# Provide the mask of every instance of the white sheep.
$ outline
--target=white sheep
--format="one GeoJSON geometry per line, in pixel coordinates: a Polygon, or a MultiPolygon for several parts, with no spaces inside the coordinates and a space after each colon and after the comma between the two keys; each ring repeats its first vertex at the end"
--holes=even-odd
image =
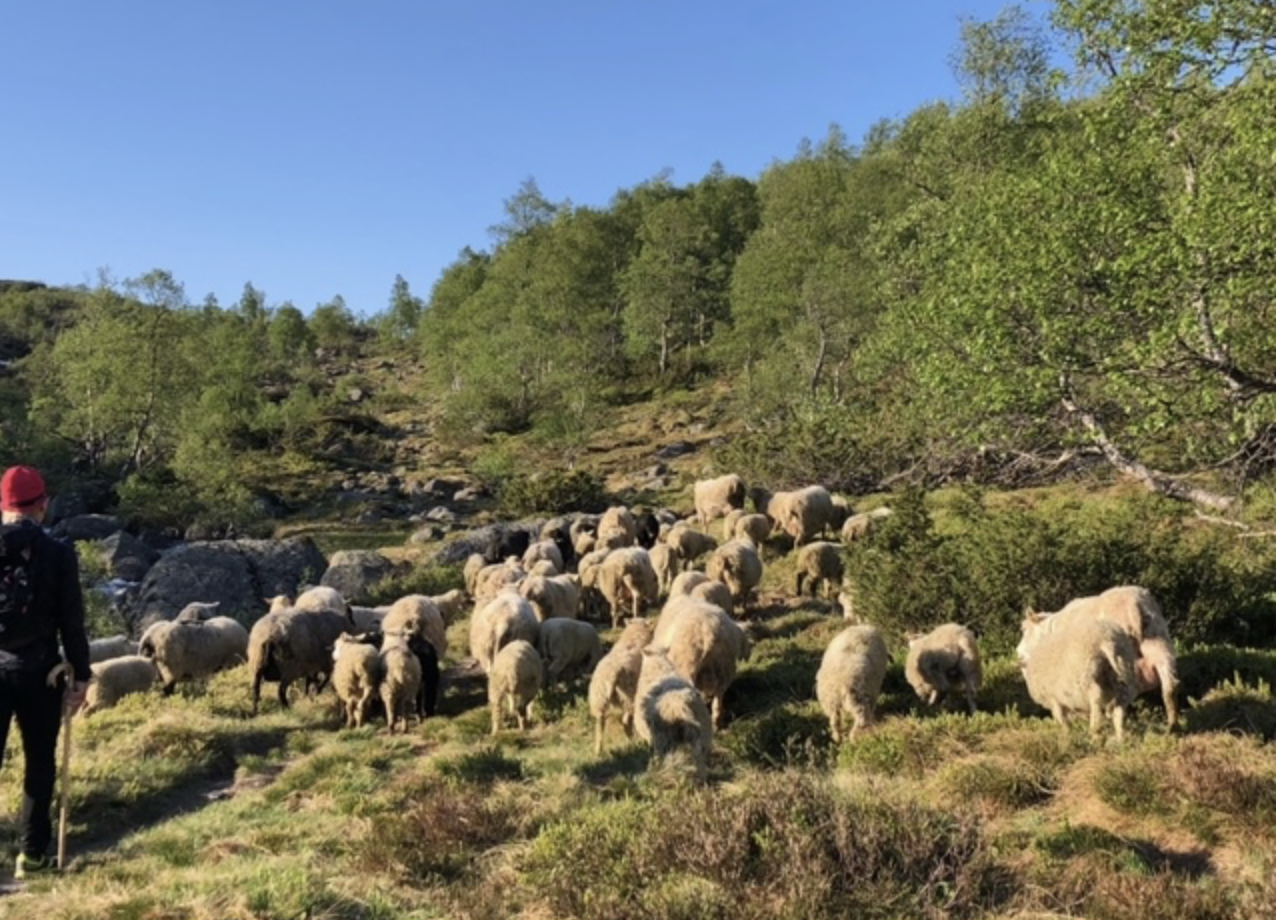
{"type": "Polygon", "coordinates": [[[130,694],[146,692],[159,681],[159,673],[151,659],[138,655],[129,655],[109,659],[91,665],[92,677],[87,694],[83,713],[87,715],[112,707],[123,697],[130,694]]]}
{"type": "Polygon", "coordinates": [[[739,519],[748,513],[744,507],[733,508],[723,517],[723,542],[727,542],[736,537],[736,525],[739,519]]]}
{"type": "Polygon", "coordinates": [[[749,658],[751,647],[745,630],[714,604],[691,597],[680,597],[669,602],[658,619],[653,638],[653,645],[664,648],[667,656],[679,673],[690,681],[710,705],[715,727],[721,727],[723,719],[723,699],[736,674],[738,663],[749,658]]]}
{"type": "Polygon", "coordinates": [[[204,679],[220,671],[243,663],[248,657],[249,631],[234,618],[218,616],[208,620],[160,621],[153,624],[143,633],[138,646],[139,654],[153,660],[161,676],[163,695],[170,695],[179,681],[204,679]]]}
{"type": "Polygon", "coordinates": [[[541,540],[530,545],[524,554],[522,559],[523,567],[530,572],[540,562],[547,561],[552,564],[554,571],[548,574],[554,575],[564,573],[566,569],[561,550],[552,540],[541,540]]]}
{"type": "Polygon", "coordinates": [[[1048,709],[1059,724],[1066,727],[1069,715],[1088,712],[1091,734],[1100,733],[1105,713],[1110,713],[1116,738],[1123,741],[1126,710],[1138,694],[1137,649],[1134,639],[1115,623],[1101,619],[1078,619],[1054,631],[1039,630],[1028,618],[1024,622],[1025,638],[1030,638],[1030,647],[1021,667],[1029,693],[1034,701],[1048,709]]]}
{"type": "Polygon", "coordinates": [[[825,541],[814,541],[803,546],[798,550],[795,568],[795,594],[801,596],[808,587],[812,596],[821,593],[827,598],[840,583],[844,574],[844,563],[841,544],[825,541]]]}
{"type": "Polygon", "coordinates": [[[346,726],[352,728],[360,727],[367,721],[372,701],[377,695],[381,681],[381,657],[377,648],[363,641],[361,637],[343,635],[338,638],[334,646],[332,684],[337,695],[343,706],[346,726]]]}
{"type": "Polygon", "coordinates": [[[426,639],[434,648],[439,661],[443,660],[449,650],[444,618],[433,599],[427,596],[414,594],[401,597],[391,604],[382,620],[381,629],[384,633],[403,632],[426,639]]]}
{"type": "Polygon", "coordinates": [[[697,599],[706,601],[720,608],[724,613],[731,615],[734,611],[734,602],[729,588],[721,582],[709,579],[692,588],[689,596],[697,599]]]}
{"type": "Polygon", "coordinates": [[[477,606],[493,598],[503,590],[508,587],[517,585],[527,575],[520,558],[512,557],[502,562],[486,566],[477,574],[473,596],[477,606]]]}
{"type": "Polygon", "coordinates": [[[539,636],[539,622],[533,607],[528,601],[510,589],[500,594],[477,610],[471,619],[469,640],[470,652],[484,673],[490,673],[494,659],[500,650],[512,641],[523,640],[535,647],[539,636]]]}
{"type": "Polygon", "coordinates": [[[296,598],[292,606],[298,610],[313,612],[327,610],[346,615],[350,606],[340,592],[333,588],[325,586],[314,586],[302,591],[296,598]]]}
{"type": "Polygon", "coordinates": [[[633,617],[640,617],[644,606],[657,604],[659,597],[659,582],[647,550],[632,546],[615,550],[608,554],[599,567],[598,586],[610,609],[613,627],[619,627],[626,613],[627,604],[633,617]]]}
{"type": "Polygon", "coordinates": [[[279,682],[278,697],[283,708],[289,708],[287,689],[296,680],[316,682],[321,690],[332,670],[331,652],[337,638],[343,633],[355,627],[348,612],[341,614],[331,610],[307,611],[290,608],[268,613],[255,623],[249,633],[248,660],[252,685],[253,715],[259,712],[261,685],[263,681],[279,682]]]}
{"type": "Polygon", "coordinates": [[[597,543],[597,530],[600,518],[596,515],[581,515],[569,526],[569,534],[574,553],[578,559],[594,551],[597,543]]]}
{"type": "Polygon", "coordinates": [[[589,673],[594,669],[602,655],[601,644],[597,629],[589,623],[572,619],[552,618],[541,622],[538,640],[538,650],[544,664],[546,686],[552,686],[561,678],[576,672],[589,673]]]}
{"type": "Polygon", "coordinates": [[[800,489],[768,495],[763,491],[758,491],[755,501],[761,501],[766,514],[772,521],[775,528],[783,531],[793,538],[796,547],[817,537],[831,526],[837,515],[831,495],[823,486],[811,485],[800,489]]]}
{"type": "Polygon", "coordinates": [[[637,521],[631,510],[623,506],[613,506],[608,508],[599,521],[596,533],[596,546],[614,549],[633,546],[637,540],[637,521]]]}
{"type": "Polygon", "coordinates": [[[676,759],[688,759],[698,780],[703,782],[707,774],[707,762],[712,749],[713,723],[709,708],[700,692],[676,668],[663,649],[650,645],[642,651],[643,658],[635,693],[635,726],[638,736],[651,745],[654,764],[663,767],[672,765],[676,759]]]}
{"type": "Polygon", "coordinates": [[[816,679],[817,698],[830,723],[830,728],[834,742],[839,744],[844,738],[853,739],[860,730],[873,722],[878,698],[889,662],[889,653],[881,632],[872,625],[850,626],[834,637],[823,655],[816,679]],[[843,730],[847,717],[854,721],[849,735],[843,730]]]}
{"type": "Polygon", "coordinates": [[[518,591],[532,606],[538,619],[543,622],[550,618],[560,618],[575,619],[578,611],[581,593],[577,576],[568,574],[549,577],[534,575],[530,575],[518,585],[518,591]]]}
{"type": "Polygon", "coordinates": [[[207,620],[217,615],[220,608],[220,602],[191,602],[184,607],[173,620],[180,622],[197,622],[207,620]]]}
{"type": "Polygon", "coordinates": [[[765,544],[773,529],[773,521],[765,514],[751,513],[743,513],[735,522],[732,534],[732,539],[749,543],[760,551],[765,544]]]}
{"type": "Polygon", "coordinates": [[[648,550],[648,554],[657,576],[660,591],[663,593],[668,591],[674,578],[678,574],[679,564],[678,558],[673,548],[664,543],[658,543],[648,550]]]}
{"type": "Polygon", "coordinates": [[[606,718],[613,707],[620,710],[622,727],[629,738],[633,733],[634,705],[638,679],[642,664],[642,649],[651,642],[655,625],[647,619],[635,619],[627,623],[617,642],[598,663],[592,672],[588,693],[590,712],[595,721],[595,754],[602,755],[606,718]]]}
{"type": "Polygon", "coordinates": [[[90,663],[93,664],[120,657],[136,655],[138,651],[138,643],[131,640],[124,634],[110,636],[91,640],[89,644],[90,656],[90,663]]]}
{"type": "Polygon", "coordinates": [[[460,619],[466,609],[467,605],[465,592],[460,589],[452,589],[440,595],[431,596],[431,599],[443,617],[445,624],[450,625],[460,619]]]}
{"type": "Polygon", "coordinates": [[[675,553],[682,567],[689,567],[694,560],[715,550],[719,545],[717,540],[709,534],[699,532],[684,522],[676,525],[668,532],[665,542],[675,553]]]}
{"type": "Polygon", "coordinates": [[[893,511],[888,507],[881,507],[870,511],[850,515],[843,522],[840,529],[840,536],[843,543],[850,544],[865,538],[879,523],[892,515],[893,511]]]}
{"type": "Polygon", "coordinates": [[[909,637],[905,673],[906,680],[921,699],[929,705],[934,705],[960,687],[964,689],[968,708],[971,714],[976,712],[976,695],[982,680],[981,658],[977,639],[970,629],[955,623],[945,623],[927,633],[909,637]]]}
{"type": "Polygon", "coordinates": [[[397,725],[401,722],[404,733],[408,730],[411,716],[416,712],[422,677],[422,669],[418,658],[409,645],[410,634],[404,631],[385,632],[380,655],[380,692],[385,710],[389,733],[394,734],[397,725]]]}
{"type": "Polygon", "coordinates": [[[690,595],[698,585],[712,581],[703,571],[689,570],[678,574],[673,580],[669,587],[668,598],[690,595]]]}
{"type": "Polygon", "coordinates": [[[729,587],[734,603],[743,609],[748,607],[754,590],[760,585],[763,575],[763,564],[759,553],[751,544],[741,541],[731,541],[719,547],[710,557],[706,567],[706,573],[710,578],[721,582],[729,587]]]}
{"type": "Polygon", "coordinates": [[[746,483],[738,474],[727,474],[716,478],[696,481],[693,486],[693,499],[695,507],[695,516],[698,523],[703,527],[716,518],[725,516],[733,510],[743,508],[747,495],[746,483]]]}
{"type": "Polygon", "coordinates": [[[610,552],[606,550],[596,550],[585,553],[578,561],[577,576],[580,591],[579,610],[581,616],[590,619],[602,619],[605,615],[606,601],[600,588],[601,564],[610,552]]]}
{"type": "Polygon", "coordinates": [[[488,564],[486,557],[480,553],[472,553],[466,559],[463,565],[463,579],[466,593],[472,598],[475,594],[478,575],[488,564]]]}
{"type": "Polygon", "coordinates": [[[542,659],[530,643],[523,640],[514,640],[500,649],[493,661],[488,677],[488,696],[492,719],[492,735],[498,734],[502,720],[502,710],[507,702],[516,719],[519,730],[526,730],[533,717],[533,704],[544,680],[542,659]]]}
{"type": "Polygon", "coordinates": [[[1178,722],[1176,658],[1174,646],[1160,605],[1154,596],[1144,588],[1136,586],[1118,586],[1097,595],[1075,599],[1053,614],[1029,611],[1025,620],[1024,635],[1017,651],[1021,664],[1025,661],[1031,637],[1041,630],[1050,631],[1063,628],[1078,620],[1103,619],[1115,624],[1134,639],[1138,659],[1136,663],[1140,694],[1160,690],[1169,727],[1174,728],[1178,722]]]}

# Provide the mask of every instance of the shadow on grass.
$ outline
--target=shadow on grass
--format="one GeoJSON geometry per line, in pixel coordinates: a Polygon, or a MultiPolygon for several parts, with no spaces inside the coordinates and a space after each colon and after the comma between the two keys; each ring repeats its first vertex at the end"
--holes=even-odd
{"type": "Polygon", "coordinates": [[[602,758],[579,766],[574,771],[579,778],[595,786],[606,786],[615,784],[617,780],[634,778],[647,770],[651,752],[647,746],[635,743],[627,743],[610,751],[605,752],[602,758]]]}

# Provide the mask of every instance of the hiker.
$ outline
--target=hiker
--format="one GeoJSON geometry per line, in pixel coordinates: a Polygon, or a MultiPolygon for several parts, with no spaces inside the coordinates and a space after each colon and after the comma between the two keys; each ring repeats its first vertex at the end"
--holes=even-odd
{"type": "Polygon", "coordinates": [[[84,704],[91,672],[76,550],[46,534],[41,526],[49,500],[42,475],[30,466],[14,466],[0,477],[0,752],[4,749],[12,717],[16,716],[25,758],[24,794],[20,819],[21,844],[14,875],[17,880],[54,867],[48,851],[52,835],[51,815],[56,773],[56,746],[64,708],[72,714],[84,704]],[[60,664],[59,639],[74,675],[68,688],[63,680],[48,684],[51,671],[60,664]]]}

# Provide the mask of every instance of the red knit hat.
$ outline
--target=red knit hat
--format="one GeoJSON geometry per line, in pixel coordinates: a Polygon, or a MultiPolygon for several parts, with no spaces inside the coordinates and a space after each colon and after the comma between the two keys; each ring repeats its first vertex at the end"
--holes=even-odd
{"type": "Polygon", "coordinates": [[[46,486],[42,476],[36,469],[28,466],[17,466],[7,469],[0,480],[0,511],[23,511],[38,503],[46,497],[46,486]]]}

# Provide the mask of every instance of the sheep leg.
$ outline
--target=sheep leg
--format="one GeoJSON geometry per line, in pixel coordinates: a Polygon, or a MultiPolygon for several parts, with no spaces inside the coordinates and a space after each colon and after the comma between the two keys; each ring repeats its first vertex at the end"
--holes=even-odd
{"type": "Polygon", "coordinates": [[[1178,724],[1178,709],[1176,699],[1177,680],[1172,663],[1162,661],[1157,668],[1162,690],[1162,697],[1166,712],[1167,724],[1170,729],[1176,728],[1178,724]]]}
{"type": "Polygon", "coordinates": [[[712,719],[715,729],[721,728],[723,714],[722,699],[722,695],[715,695],[711,700],[711,705],[712,719]]]}
{"type": "Polygon", "coordinates": [[[261,687],[264,676],[264,671],[259,671],[253,675],[252,690],[252,714],[255,716],[259,714],[259,710],[261,693],[261,687]]]}
{"type": "Polygon", "coordinates": [[[795,575],[795,583],[794,592],[796,595],[801,596],[803,592],[803,585],[805,578],[805,574],[799,570],[795,575]]]}
{"type": "Polygon", "coordinates": [[[492,702],[491,706],[492,720],[491,735],[495,736],[499,733],[501,722],[501,710],[503,701],[498,699],[492,702]]]}
{"type": "Polygon", "coordinates": [[[595,756],[602,756],[604,745],[604,735],[606,716],[605,712],[595,720],[596,725],[595,736],[595,756]]]}
{"type": "Polygon", "coordinates": [[[1112,720],[1115,737],[1118,743],[1122,742],[1124,738],[1124,726],[1126,711],[1126,707],[1119,704],[1113,707],[1112,714],[1112,720]]]}
{"type": "Polygon", "coordinates": [[[281,679],[278,689],[278,698],[282,708],[286,710],[290,708],[287,695],[288,682],[281,679]]]}
{"type": "Polygon", "coordinates": [[[975,714],[977,710],[976,701],[976,692],[977,690],[973,674],[967,674],[965,680],[965,688],[968,707],[970,714],[975,714]]]}
{"type": "Polygon", "coordinates": [[[1091,735],[1097,735],[1101,732],[1104,719],[1104,707],[1100,689],[1097,687],[1093,687],[1090,693],[1090,731],[1091,735]]]}

